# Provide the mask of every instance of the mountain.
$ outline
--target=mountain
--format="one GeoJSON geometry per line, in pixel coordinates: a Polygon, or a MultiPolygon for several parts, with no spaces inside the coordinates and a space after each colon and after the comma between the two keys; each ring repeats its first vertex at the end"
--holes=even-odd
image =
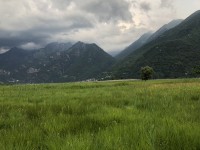
{"type": "Polygon", "coordinates": [[[62,43],[54,42],[49,44],[42,50],[49,53],[55,52],[68,50],[73,44],[69,42],[67,43],[62,43]]]}
{"type": "Polygon", "coordinates": [[[120,60],[124,59],[126,57],[130,54],[137,49],[141,47],[145,44],[146,44],[146,43],[151,36],[153,34],[149,32],[150,33],[147,33],[143,34],[140,38],[129,46],[116,56],[117,59],[120,60]]]}
{"type": "Polygon", "coordinates": [[[0,62],[1,64],[5,64],[8,65],[9,63],[11,67],[13,67],[19,65],[21,63],[27,63],[33,60],[34,59],[40,59],[40,60],[44,59],[53,53],[58,52],[64,51],[69,49],[72,45],[71,43],[62,43],[54,42],[49,44],[43,48],[36,50],[26,50],[16,47],[12,48],[8,51],[6,53],[0,54],[0,62]]]}
{"type": "Polygon", "coordinates": [[[0,55],[0,78],[1,82],[9,82],[14,81],[12,82],[18,81],[24,83],[30,83],[55,82],[78,81],[85,80],[98,77],[101,73],[105,71],[113,65],[115,61],[113,57],[108,54],[98,46],[95,44],[89,44],[78,42],[69,48],[68,49],[66,45],[62,45],[57,43],[49,44],[45,48],[33,51],[22,50],[18,48],[14,48],[9,51],[5,53],[0,55]]]}
{"type": "Polygon", "coordinates": [[[106,71],[113,65],[115,61],[113,57],[106,53],[105,51],[95,44],[87,44],[82,42],[78,42],[75,44],[70,48],[66,51],[63,51],[59,53],[52,54],[49,61],[42,70],[40,76],[39,74],[38,79],[42,79],[42,81],[49,82],[57,82],[76,81],[80,81],[98,77],[102,72],[106,71]]]}
{"type": "Polygon", "coordinates": [[[155,39],[162,35],[165,32],[175,27],[180,24],[183,20],[181,19],[176,19],[178,20],[174,20],[167,24],[163,26],[158,30],[154,33],[149,32],[142,35],[138,40],[133,43],[120,53],[115,57],[119,60],[122,60],[123,59],[136,50],[149,42],[150,42],[155,39]]]}
{"type": "Polygon", "coordinates": [[[15,47],[11,49],[5,53],[1,54],[0,55],[0,62],[1,66],[0,67],[2,68],[9,69],[13,68],[17,65],[19,65],[23,63],[25,62],[23,61],[27,61],[28,62],[30,57],[32,57],[33,51],[24,50],[16,47],[15,47]]]}
{"type": "Polygon", "coordinates": [[[103,72],[106,71],[114,64],[115,60],[114,58],[105,52],[105,51],[95,44],[87,44],[80,42],[79,42],[76,44],[67,51],[66,54],[68,54],[72,61],[72,65],[68,68],[68,73],[72,75],[76,75],[78,77],[83,80],[84,79],[93,78],[103,72]]]}
{"type": "Polygon", "coordinates": [[[18,74],[19,75],[23,74],[23,75],[21,76],[25,76],[25,75],[22,70],[22,73],[21,70],[25,69],[27,64],[29,64],[32,59],[32,57],[35,51],[24,50],[16,47],[15,47],[2,54],[0,54],[0,82],[1,82],[13,81],[14,80],[13,76],[14,77],[18,78],[18,74]]]}
{"type": "Polygon", "coordinates": [[[51,43],[50,43],[43,48],[42,48],[38,50],[37,51],[34,55],[35,58],[42,59],[45,57],[48,57],[48,55],[52,55],[50,54],[55,53],[65,51],[69,49],[73,44],[69,42],[67,43],[63,43],[53,42],[51,43]]]}
{"type": "Polygon", "coordinates": [[[152,34],[150,38],[149,36],[149,38],[146,43],[147,43],[159,37],[160,35],[161,37],[163,33],[179,25],[183,20],[181,19],[176,19],[178,20],[173,20],[167,24],[166,24],[163,26],[153,34],[152,34]]]}
{"type": "Polygon", "coordinates": [[[115,78],[140,78],[140,68],[144,66],[148,65],[154,68],[155,72],[155,78],[166,78],[189,77],[193,77],[192,70],[195,66],[200,65],[200,11],[197,11],[179,24],[179,25],[165,32],[160,36],[133,52],[121,62],[121,63],[114,67],[114,74],[115,78]]]}

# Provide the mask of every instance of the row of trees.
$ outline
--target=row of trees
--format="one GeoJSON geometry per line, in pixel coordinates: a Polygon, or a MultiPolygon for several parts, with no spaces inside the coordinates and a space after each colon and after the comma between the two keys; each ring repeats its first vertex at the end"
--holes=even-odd
{"type": "MultiPolygon", "coordinates": [[[[152,67],[146,66],[147,67],[142,67],[140,71],[141,71],[141,79],[144,80],[148,80],[152,78],[154,71],[152,67]]],[[[199,77],[200,75],[200,66],[196,66],[192,69],[194,70],[192,71],[195,76],[199,77]]]]}

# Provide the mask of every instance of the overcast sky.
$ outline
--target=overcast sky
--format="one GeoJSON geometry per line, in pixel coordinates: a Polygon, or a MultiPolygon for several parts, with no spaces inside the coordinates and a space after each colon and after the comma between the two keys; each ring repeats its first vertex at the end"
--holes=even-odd
{"type": "Polygon", "coordinates": [[[155,30],[174,19],[183,19],[200,8],[200,0],[0,0],[0,51],[3,51],[10,47],[16,46],[28,49],[37,48],[41,47],[50,42],[58,42],[81,41],[89,43],[96,43],[106,51],[108,52],[112,51],[121,50],[127,46],[146,32],[155,30]]]}

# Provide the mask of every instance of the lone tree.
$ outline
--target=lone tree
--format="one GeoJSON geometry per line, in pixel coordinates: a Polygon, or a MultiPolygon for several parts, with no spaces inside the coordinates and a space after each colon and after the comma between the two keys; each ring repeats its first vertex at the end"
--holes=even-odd
{"type": "Polygon", "coordinates": [[[154,71],[153,68],[152,68],[148,66],[144,67],[142,67],[141,70],[141,79],[146,81],[147,80],[151,79],[153,75],[154,71]]]}

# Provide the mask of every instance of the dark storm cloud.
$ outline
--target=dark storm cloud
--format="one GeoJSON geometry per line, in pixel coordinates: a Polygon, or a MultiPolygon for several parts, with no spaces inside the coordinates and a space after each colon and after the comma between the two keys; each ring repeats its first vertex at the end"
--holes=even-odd
{"type": "Polygon", "coordinates": [[[49,42],[55,42],[82,41],[96,43],[106,50],[115,50],[126,46],[131,43],[146,31],[157,29],[164,24],[168,23],[172,19],[183,18],[191,12],[192,13],[193,9],[198,7],[199,0],[190,0],[194,2],[192,3],[187,0],[130,0],[53,0],[0,0],[0,51],[5,51],[9,47],[17,46],[27,48],[43,46],[49,42]],[[185,11],[187,7],[189,11],[185,11]],[[176,16],[176,11],[179,16],[176,16]],[[180,9],[179,12],[176,10],[180,9]]]}
{"type": "Polygon", "coordinates": [[[74,15],[64,18],[64,22],[63,20],[43,19],[42,20],[40,19],[38,24],[34,26],[30,29],[26,30],[22,30],[18,31],[16,26],[16,30],[14,29],[10,30],[6,30],[0,29],[0,47],[9,47],[18,46],[31,42],[41,45],[47,44],[48,41],[51,40],[50,38],[57,34],[62,34],[67,32],[71,32],[71,31],[85,28],[89,28],[93,27],[93,25],[90,21],[85,18],[81,16],[73,16],[74,15]]]}
{"type": "Polygon", "coordinates": [[[50,41],[58,40],[55,38],[65,34],[66,35],[73,32],[77,32],[83,29],[91,29],[93,28],[102,22],[116,22],[121,20],[126,21],[130,21],[132,18],[131,14],[129,10],[129,3],[124,0],[89,0],[85,1],[79,0],[51,0],[47,1],[39,0],[30,0],[28,1],[24,0],[6,1],[0,0],[0,17],[6,22],[0,22],[0,47],[8,47],[19,46],[28,43],[35,43],[41,45],[43,45],[50,41]]]}
{"type": "Polygon", "coordinates": [[[48,36],[46,33],[46,35],[42,33],[35,33],[32,31],[23,31],[19,32],[15,31],[4,31],[0,30],[0,47],[10,47],[19,46],[26,43],[32,42],[40,44],[45,42],[45,39],[49,37],[48,36]]]}

